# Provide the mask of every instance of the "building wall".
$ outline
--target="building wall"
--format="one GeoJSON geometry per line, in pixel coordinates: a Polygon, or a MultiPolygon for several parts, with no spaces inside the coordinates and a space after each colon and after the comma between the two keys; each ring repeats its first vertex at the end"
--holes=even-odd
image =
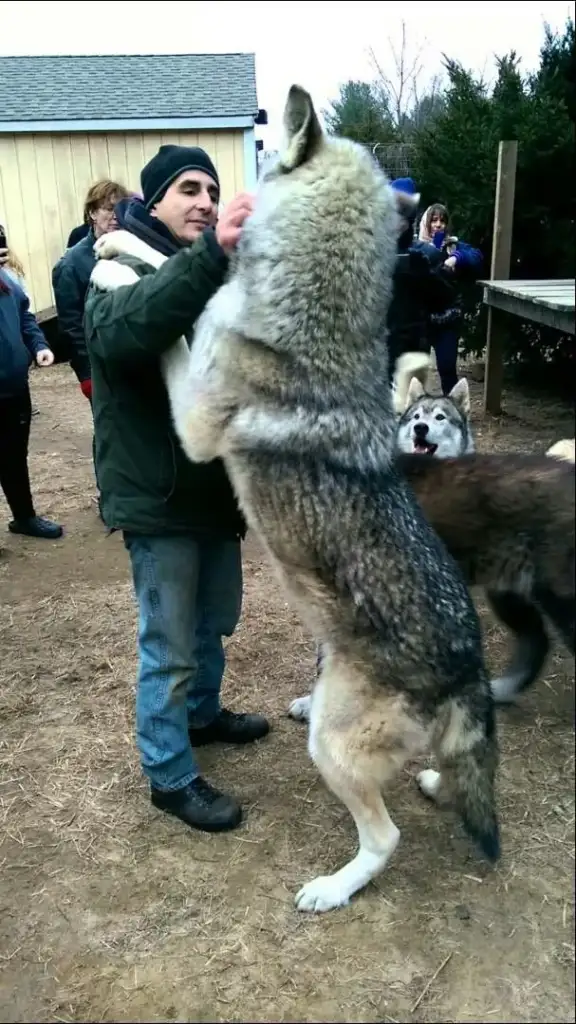
{"type": "Polygon", "coordinates": [[[162,144],[201,145],[210,155],[218,168],[224,203],[240,190],[253,187],[250,167],[247,161],[247,136],[253,137],[253,131],[203,131],[197,132],[147,132],[75,134],[0,134],[0,223],[4,224],[10,245],[24,264],[32,308],[37,312],[45,311],[54,304],[51,286],[52,267],[64,250],[70,230],[81,222],[84,198],[88,188],[98,179],[108,177],[118,181],[131,190],[139,192],[139,172],[162,144]]]}

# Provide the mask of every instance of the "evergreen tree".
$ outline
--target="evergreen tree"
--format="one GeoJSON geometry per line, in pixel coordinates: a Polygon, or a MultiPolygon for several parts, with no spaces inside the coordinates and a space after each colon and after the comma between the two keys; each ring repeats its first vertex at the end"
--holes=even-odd
{"type": "Polygon", "coordinates": [[[377,144],[384,144],[396,141],[397,135],[386,98],[380,89],[373,84],[357,81],[348,81],[341,88],[339,97],[332,103],[332,109],[324,112],[324,118],[328,131],[333,134],[348,138],[371,147],[377,144]]]}

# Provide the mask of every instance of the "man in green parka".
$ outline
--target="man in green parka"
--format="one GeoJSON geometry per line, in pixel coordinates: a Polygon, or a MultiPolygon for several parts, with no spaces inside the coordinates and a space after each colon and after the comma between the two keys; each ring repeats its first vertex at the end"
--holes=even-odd
{"type": "Polygon", "coordinates": [[[138,283],[105,293],[89,289],[84,326],[92,371],[96,469],[101,491],[101,515],[110,530],[121,530],[130,557],[139,613],[139,668],[136,707],[137,740],[143,769],[150,782],[152,804],[196,828],[214,832],[236,827],[242,819],[241,806],[234,797],[216,790],[200,773],[192,750],[209,742],[249,743],[266,735],[270,725],[261,715],[236,714],[220,706],[220,690],[224,668],[223,637],[232,635],[239,617],[242,597],[241,540],[246,529],[222,463],[193,464],[185,457],[174,431],[159,358],[182,334],[191,342],[194,323],[225,278],[229,258],[252,207],[249,195],[236,196],[218,218],[219,178],[210,157],[198,147],[162,146],[141,172],[142,199],[122,200],[116,211],[120,228],[132,232],[149,246],[170,258],[156,271],[147,263],[119,256],[139,274],[138,283]]]}

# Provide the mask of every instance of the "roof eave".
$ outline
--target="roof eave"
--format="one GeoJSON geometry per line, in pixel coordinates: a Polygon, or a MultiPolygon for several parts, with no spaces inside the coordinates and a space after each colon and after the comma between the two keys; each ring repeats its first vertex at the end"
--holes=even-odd
{"type": "Polygon", "coordinates": [[[69,120],[16,120],[10,121],[0,120],[0,133],[6,134],[43,133],[83,133],[145,131],[161,131],[240,130],[254,127],[258,111],[252,113],[230,116],[193,117],[123,118],[69,120]]]}

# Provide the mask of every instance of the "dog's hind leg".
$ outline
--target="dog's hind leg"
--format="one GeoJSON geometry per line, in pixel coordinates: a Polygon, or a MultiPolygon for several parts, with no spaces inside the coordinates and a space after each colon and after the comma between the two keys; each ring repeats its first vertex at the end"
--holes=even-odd
{"type": "Polygon", "coordinates": [[[500,592],[495,590],[488,590],[486,596],[495,615],[514,635],[515,649],[511,660],[503,676],[492,680],[491,687],[494,700],[498,703],[510,703],[533,683],[541,672],[549,650],[549,642],[543,619],[537,607],[525,597],[513,591],[500,592]]]}
{"type": "Polygon", "coordinates": [[[551,589],[538,589],[535,597],[545,614],[551,619],[571,654],[575,655],[576,639],[576,604],[574,596],[557,595],[551,589]]]}
{"type": "Polygon", "coordinates": [[[345,804],[355,821],[359,840],[359,850],[355,857],[332,875],[318,877],[304,886],[295,897],[299,911],[322,912],[348,904],[350,897],[382,872],[396,849],[400,835],[386,808],[381,791],[384,784],[396,774],[406,760],[425,747],[428,737],[425,729],[410,718],[400,697],[390,696],[336,656],[329,654],[325,659],[322,673],[315,689],[311,709],[309,750],[327,785],[345,804]]]}
{"type": "Polygon", "coordinates": [[[433,745],[440,767],[440,773],[429,768],[419,773],[417,781],[422,793],[439,804],[451,806],[457,811],[467,832],[490,861],[496,861],[500,854],[499,831],[495,805],[495,776],[498,760],[498,750],[493,703],[489,693],[482,694],[479,689],[468,699],[455,699],[446,707],[444,720],[438,723],[433,745]]]}

